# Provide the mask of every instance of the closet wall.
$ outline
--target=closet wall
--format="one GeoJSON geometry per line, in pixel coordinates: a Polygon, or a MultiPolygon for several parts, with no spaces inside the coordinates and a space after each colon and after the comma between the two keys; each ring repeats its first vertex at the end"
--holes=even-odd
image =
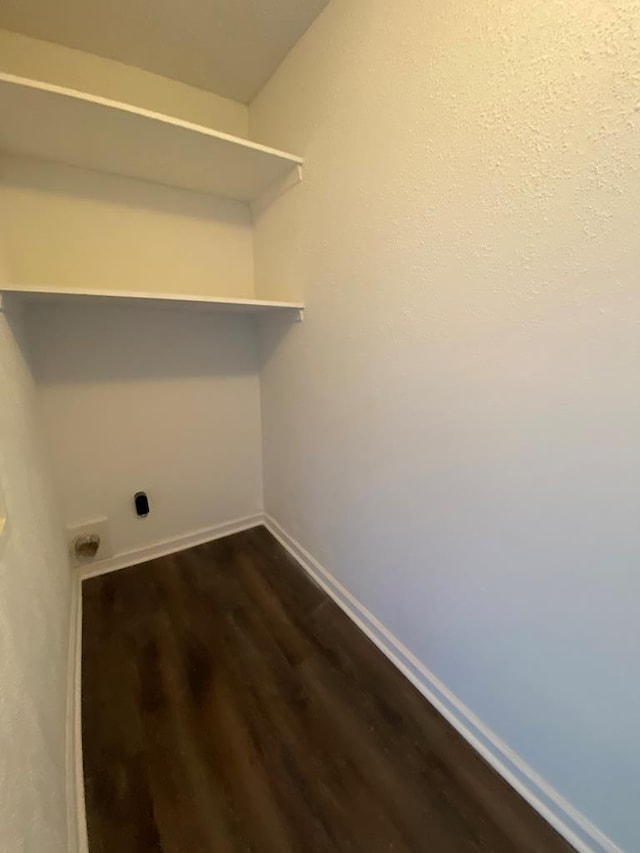
{"type": "MultiPolygon", "coordinates": [[[[78,290],[181,292],[197,295],[216,293],[249,299],[254,294],[251,214],[248,205],[187,191],[46,162],[5,156],[0,159],[0,220],[14,284],[78,290]]],[[[0,71],[72,88],[197,122],[225,132],[247,135],[247,107],[165,78],[75,50],[0,30],[0,71]]]]}
{"type": "MultiPolygon", "coordinates": [[[[260,408],[255,325],[252,318],[170,308],[111,307],[102,304],[75,306],[49,305],[26,310],[26,333],[64,526],[71,528],[106,516],[116,556],[213,529],[220,524],[254,515],[262,509],[260,408]],[[140,488],[149,492],[153,512],[143,521],[133,513],[133,494],[140,488]]],[[[8,283],[78,290],[134,291],[253,298],[254,282],[251,212],[248,204],[58,164],[6,156],[0,160],[0,226],[12,272],[8,283]]],[[[146,72],[60,46],[0,31],[0,70],[112,98],[241,135],[247,134],[248,107],[146,72]]]]}
{"type": "MultiPolygon", "coordinates": [[[[280,340],[265,332],[262,383],[266,510],[431,670],[413,667],[462,724],[584,839],[565,801],[549,798],[544,779],[626,850],[640,850],[637,804],[640,793],[640,683],[637,678],[640,527],[637,492],[640,470],[638,229],[640,205],[640,113],[638,109],[640,2],[612,0],[499,0],[426,3],[416,0],[331,2],[250,107],[251,133],[260,141],[306,153],[303,185],[261,214],[256,231],[256,268],[272,281],[300,280],[307,307],[305,323],[280,340]],[[488,728],[544,778],[522,777],[511,753],[487,738],[488,728]]],[[[597,832],[587,840],[601,850],[597,832]]]]}
{"type": "Polygon", "coordinates": [[[66,694],[69,634],[70,578],[67,558],[43,452],[33,380],[26,365],[20,344],[20,323],[15,311],[9,317],[0,311],[0,483],[8,514],[9,533],[0,542],[0,634],[2,641],[0,664],[0,849],[4,850],[46,850],[52,853],[67,853],[76,849],[74,838],[67,839],[67,811],[65,757],[66,729],[66,694]]]}
{"type": "Polygon", "coordinates": [[[248,205],[159,185],[41,161],[5,157],[0,160],[0,219],[12,268],[13,284],[80,290],[183,292],[195,295],[210,295],[218,282],[225,295],[251,299],[254,293],[251,218],[248,205]]]}
{"type": "Polygon", "coordinates": [[[262,461],[260,399],[257,360],[257,336],[253,319],[189,309],[141,308],[84,305],[71,307],[42,306],[28,312],[27,327],[41,416],[48,442],[62,515],[68,527],[108,517],[114,554],[118,555],[215,529],[217,525],[256,514],[262,510],[262,461]],[[133,494],[140,489],[148,491],[152,513],[140,520],[133,511],[133,494]]]}

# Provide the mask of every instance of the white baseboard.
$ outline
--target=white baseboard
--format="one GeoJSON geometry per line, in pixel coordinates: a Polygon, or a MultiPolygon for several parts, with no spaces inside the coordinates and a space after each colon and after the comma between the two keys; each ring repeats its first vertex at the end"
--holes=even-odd
{"type": "Polygon", "coordinates": [[[89,564],[79,569],[81,579],[85,579],[125,568],[177,552],[263,524],[264,516],[261,512],[252,515],[218,524],[211,527],[198,530],[185,535],[162,541],[146,547],[119,554],[112,557],[89,564]]]}
{"type": "Polygon", "coordinates": [[[70,624],[69,637],[66,727],[66,761],[69,853],[88,853],[88,844],[86,820],[82,755],[81,707],[82,607],[81,578],[75,572],[71,584],[70,624]]]}
{"type": "Polygon", "coordinates": [[[265,514],[263,523],[271,533],[287,550],[305,570],[330,596],[352,620],[500,775],[580,853],[622,853],[621,849],[603,834],[583,815],[572,806],[521,758],[503,742],[468,708],[324,567],[271,517],[265,514]]]}

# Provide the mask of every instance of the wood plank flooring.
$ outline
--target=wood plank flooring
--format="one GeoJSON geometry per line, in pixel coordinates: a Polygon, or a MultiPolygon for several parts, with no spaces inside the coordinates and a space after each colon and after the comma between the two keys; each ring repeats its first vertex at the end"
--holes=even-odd
{"type": "Polygon", "coordinates": [[[484,762],[300,568],[263,527],[170,556],[83,582],[82,716],[87,818],[91,853],[241,853],[292,853],[420,851],[446,852],[569,851],[569,846],[484,762]]]}

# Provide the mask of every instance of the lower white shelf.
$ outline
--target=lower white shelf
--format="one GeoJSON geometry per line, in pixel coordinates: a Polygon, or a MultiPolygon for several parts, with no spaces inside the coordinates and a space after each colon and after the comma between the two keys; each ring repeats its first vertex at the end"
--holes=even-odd
{"type": "Polygon", "coordinates": [[[304,308],[303,303],[247,299],[239,299],[180,294],[130,292],[124,291],[79,291],[27,286],[5,285],[0,287],[0,293],[27,303],[89,303],[93,304],[100,303],[134,306],[165,307],[175,307],[201,311],[206,310],[250,314],[291,314],[292,318],[301,319],[304,308]]]}

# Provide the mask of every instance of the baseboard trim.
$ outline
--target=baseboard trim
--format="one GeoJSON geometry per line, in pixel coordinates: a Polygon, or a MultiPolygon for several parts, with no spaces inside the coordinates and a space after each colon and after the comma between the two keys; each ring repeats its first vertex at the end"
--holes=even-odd
{"type": "Polygon", "coordinates": [[[263,523],[269,531],[354,622],[495,770],[580,853],[624,853],[619,847],[602,833],[583,815],[567,801],[506,744],[502,741],[468,708],[323,566],[272,517],[265,513],[263,523]]]}
{"type": "Polygon", "coordinates": [[[78,571],[82,580],[122,569],[206,543],[263,524],[264,516],[261,512],[252,515],[228,521],[184,535],[165,540],[146,547],[127,552],[81,567],[78,571]]]}
{"type": "Polygon", "coordinates": [[[67,694],[66,760],[69,850],[75,853],[88,853],[88,843],[84,791],[84,781],[82,755],[81,708],[82,617],[81,578],[74,572],[71,583],[71,589],[67,694]]]}

